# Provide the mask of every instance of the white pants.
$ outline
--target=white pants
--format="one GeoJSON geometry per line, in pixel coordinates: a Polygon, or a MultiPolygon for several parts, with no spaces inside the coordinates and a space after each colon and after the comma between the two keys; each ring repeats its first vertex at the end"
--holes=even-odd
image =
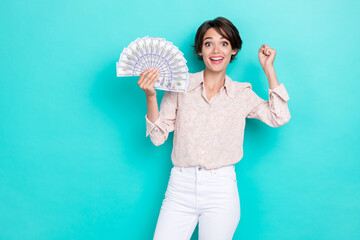
{"type": "Polygon", "coordinates": [[[208,170],[201,166],[191,167],[182,167],[174,166],[171,170],[170,177],[164,199],[161,208],[154,235],[154,240],[188,240],[190,239],[197,224],[199,221],[199,240],[231,240],[238,225],[240,218],[240,205],[235,168],[234,164],[219,168],[208,170]]]}

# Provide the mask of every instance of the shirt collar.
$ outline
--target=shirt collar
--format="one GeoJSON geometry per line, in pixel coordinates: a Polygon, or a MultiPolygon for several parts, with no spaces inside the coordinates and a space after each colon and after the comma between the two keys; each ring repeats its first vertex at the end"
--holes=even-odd
{"type": "MultiPolygon", "coordinates": [[[[188,87],[188,91],[190,91],[194,89],[204,82],[204,70],[197,72],[193,74],[188,87]]],[[[225,80],[225,84],[224,84],[226,92],[229,97],[234,98],[234,88],[233,81],[230,77],[226,75],[225,80]]]]}

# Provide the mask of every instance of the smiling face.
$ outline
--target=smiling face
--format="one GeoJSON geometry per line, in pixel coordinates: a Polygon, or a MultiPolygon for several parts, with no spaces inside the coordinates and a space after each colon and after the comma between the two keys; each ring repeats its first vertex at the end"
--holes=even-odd
{"type": "MultiPolygon", "coordinates": [[[[232,48],[229,40],[228,40],[217,32],[214,28],[209,28],[204,35],[202,47],[202,52],[198,54],[201,55],[206,66],[209,70],[217,72],[222,71],[226,71],[227,66],[230,61],[232,54],[236,54],[237,50],[232,48]]],[[[222,31],[225,36],[227,35],[222,31]]]]}

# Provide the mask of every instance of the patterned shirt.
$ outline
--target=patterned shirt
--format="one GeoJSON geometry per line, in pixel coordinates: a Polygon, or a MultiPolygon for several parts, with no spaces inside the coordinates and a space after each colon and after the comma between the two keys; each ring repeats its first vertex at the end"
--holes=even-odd
{"type": "Polygon", "coordinates": [[[253,91],[251,83],[233,81],[230,77],[226,75],[224,84],[218,93],[212,96],[210,101],[207,99],[206,90],[204,86],[204,69],[200,72],[194,73],[189,73],[189,83],[187,92],[180,92],[166,91],[163,96],[160,106],[160,116],[153,124],[145,114],[146,126],[146,137],[150,135],[151,140],[155,146],[159,146],[165,142],[170,132],[174,131],[173,144],[171,159],[174,166],[180,166],[187,167],[200,165],[208,169],[213,169],[239,162],[243,156],[243,143],[245,123],[245,118],[255,118],[274,128],[282,126],[289,121],[291,117],[287,103],[289,99],[287,91],[282,83],[273,89],[269,89],[269,102],[262,99],[253,91]]]}

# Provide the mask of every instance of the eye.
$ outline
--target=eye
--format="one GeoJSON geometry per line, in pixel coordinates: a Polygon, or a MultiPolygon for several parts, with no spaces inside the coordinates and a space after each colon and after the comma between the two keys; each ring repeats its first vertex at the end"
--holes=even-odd
{"type": "Polygon", "coordinates": [[[226,42],[222,42],[226,44],[223,46],[227,46],[229,44],[226,42]]]}
{"type": "Polygon", "coordinates": [[[206,46],[210,46],[206,44],[210,44],[210,42],[206,42],[205,45],[206,46]]]}

